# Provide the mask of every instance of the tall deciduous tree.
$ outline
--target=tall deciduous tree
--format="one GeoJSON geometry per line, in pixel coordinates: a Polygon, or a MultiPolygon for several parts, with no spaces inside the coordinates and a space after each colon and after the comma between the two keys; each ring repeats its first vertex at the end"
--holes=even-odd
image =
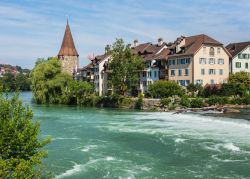
{"type": "Polygon", "coordinates": [[[139,79],[139,75],[140,71],[143,67],[143,62],[141,58],[132,54],[131,49],[125,46],[124,41],[121,39],[117,39],[115,43],[113,45],[111,52],[112,57],[112,61],[110,63],[109,67],[111,71],[109,78],[109,81],[113,88],[113,93],[123,95],[127,92],[132,92],[132,90],[137,89],[139,79]]]}
{"type": "Polygon", "coordinates": [[[239,72],[237,72],[233,74],[232,73],[229,77],[229,83],[240,84],[241,84],[245,87],[247,88],[245,89],[250,89],[250,77],[248,73],[243,71],[239,72]]]}
{"type": "Polygon", "coordinates": [[[47,152],[41,149],[50,142],[50,139],[40,140],[38,139],[39,131],[40,127],[38,122],[32,121],[33,115],[32,110],[28,106],[24,106],[21,100],[18,99],[18,95],[14,95],[11,99],[8,98],[2,94],[0,94],[0,131],[0,178],[39,178],[43,175],[42,166],[42,159],[47,156],[47,152]]]}

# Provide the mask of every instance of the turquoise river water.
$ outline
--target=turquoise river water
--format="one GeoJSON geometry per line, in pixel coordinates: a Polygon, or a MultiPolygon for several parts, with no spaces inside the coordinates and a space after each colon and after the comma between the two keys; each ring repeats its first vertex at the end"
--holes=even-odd
{"type": "Polygon", "coordinates": [[[239,114],[232,115],[214,114],[175,114],[163,112],[149,112],[129,111],[105,109],[88,109],[74,106],[52,105],[36,105],[31,102],[32,97],[31,93],[22,93],[21,96],[24,102],[31,105],[35,115],[35,119],[40,121],[41,125],[41,137],[51,136],[52,142],[45,148],[49,151],[49,156],[44,162],[50,168],[57,178],[74,178],[78,179],[106,178],[110,179],[157,178],[209,178],[213,179],[218,178],[250,178],[250,111],[246,110],[239,114]]]}

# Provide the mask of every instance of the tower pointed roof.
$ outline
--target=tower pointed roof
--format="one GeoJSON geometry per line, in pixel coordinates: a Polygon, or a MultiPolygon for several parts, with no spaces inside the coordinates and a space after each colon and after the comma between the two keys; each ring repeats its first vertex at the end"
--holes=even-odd
{"type": "Polygon", "coordinates": [[[65,31],[64,36],[62,43],[61,48],[58,54],[58,56],[79,56],[74,44],[74,42],[71,32],[70,27],[67,19],[67,23],[65,31]]]}

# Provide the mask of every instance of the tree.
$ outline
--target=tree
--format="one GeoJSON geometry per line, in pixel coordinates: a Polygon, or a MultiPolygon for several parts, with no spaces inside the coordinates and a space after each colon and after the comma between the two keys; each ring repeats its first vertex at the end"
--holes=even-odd
{"type": "Polygon", "coordinates": [[[40,126],[38,122],[32,121],[33,115],[32,111],[29,106],[24,106],[21,100],[18,99],[18,95],[15,95],[10,99],[2,94],[0,94],[0,121],[1,125],[0,126],[0,178],[39,178],[44,174],[43,172],[42,159],[47,156],[47,152],[41,149],[50,142],[50,139],[40,140],[38,139],[40,126]]]}
{"type": "Polygon", "coordinates": [[[47,60],[43,60],[39,59],[38,63],[37,63],[31,74],[32,82],[32,90],[34,98],[37,103],[43,103],[58,104],[56,103],[65,104],[81,104],[80,100],[85,96],[88,96],[93,93],[93,87],[90,83],[84,82],[74,81],[71,75],[67,73],[62,72],[61,67],[61,63],[59,59],[55,58],[50,58],[47,60]]]}
{"type": "Polygon", "coordinates": [[[249,90],[250,88],[250,77],[248,73],[243,71],[239,72],[237,72],[233,74],[230,74],[229,79],[229,83],[240,84],[242,84],[245,88],[249,90]]]}
{"type": "Polygon", "coordinates": [[[135,89],[137,89],[139,78],[139,73],[140,71],[143,67],[143,62],[141,58],[132,54],[130,48],[126,47],[123,40],[121,39],[117,39],[115,43],[113,45],[111,52],[112,60],[110,63],[109,67],[111,71],[110,75],[109,76],[109,83],[113,88],[113,92],[116,94],[123,95],[127,92],[133,93],[131,92],[135,89]]]}
{"type": "Polygon", "coordinates": [[[155,82],[149,86],[149,92],[152,97],[157,98],[163,98],[170,97],[176,95],[181,97],[182,96],[186,93],[185,92],[183,88],[175,82],[171,81],[166,81],[160,80],[155,82]]]}

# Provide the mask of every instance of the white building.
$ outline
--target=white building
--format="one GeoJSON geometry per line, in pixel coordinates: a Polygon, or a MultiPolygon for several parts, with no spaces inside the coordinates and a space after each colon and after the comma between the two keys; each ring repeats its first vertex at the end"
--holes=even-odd
{"type": "Polygon", "coordinates": [[[145,64],[145,67],[140,74],[140,83],[138,88],[140,88],[138,90],[143,93],[147,92],[148,90],[149,85],[161,79],[165,79],[167,74],[167,67],[166,62],[169,51],[167,48],[167,44],[165,42],[164,43],[162,38],[159,38],[157,44],[148,43],[138,44],[137,40],[134,41],[134,45],[131,49],[133,54],[136,55],[140,56],[143,60],[145,64]]]}
{"type": "Polygon", "coordinates": [[[95,92],[99,94],[99,96],[102,96],[106,94],[107,90],[107,74],[105,73],[104,64],[109,62],[110,60],[111,55],[107,53],[103,54],[105,55],[96,56],[94,60],[93,61],[94,80],[94,82],[95,92]]]}
{"type": "Polygon", "coordinates": [[[229,51],[232,57],[230,63],[230,72],[233,73],[239,72],[242,71],[246,72],[250,74],[250,41],[248,42],[232,43],[226,46],[227,50],[229,51]]]}

